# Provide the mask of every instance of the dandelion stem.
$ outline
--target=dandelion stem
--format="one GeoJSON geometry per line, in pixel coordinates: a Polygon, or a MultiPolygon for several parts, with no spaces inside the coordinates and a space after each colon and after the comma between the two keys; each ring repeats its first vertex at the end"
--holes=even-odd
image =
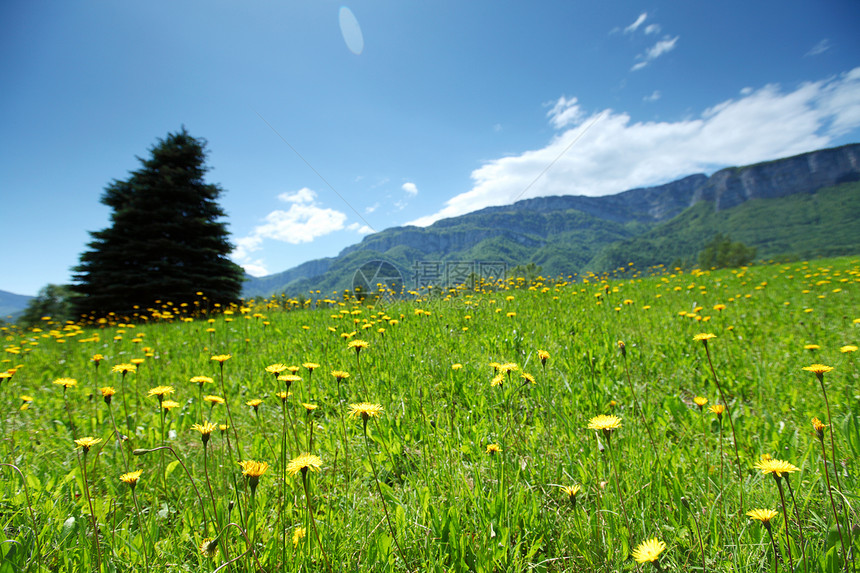
{"type": "MultiPolygon", "coordinates": [[[[838,490],[841,496],[843,490],[839,476],[838,465],[838,459],[836,451],[832,417],[824,383],[824,374],[816,374],[820,384],[827,411],[828,419],[828,424],[831,429],[830,437],[834,477],[835,475],[838,490]]],[[[847,508],[843,502],[843,509],[847,526],[848,546],[853,549],[853,535],[847,508]]],[[[849,560],[848,553],[844,553],[846,562],[846,571],[849,560]]],[[[856,571],[856,565],[851,558],[852,570],[856,571]]],[[[837,526],[839,529],[839,520],[837,516],[837,526]]],[[[841,527],[840,530],[840,539],[842,539],[841,534],[841,527]]],[[[844,551],[844,543],[843,545],[843,553],[844,551]]]]}
{"type": "Polygon", "coordinates": [[[843,556],[845,560],[845,566],[847,571],[848,556],[842,533],[842,528],[840,523],[839,516],[834,499],[829,477],[828,465],[827,463],[826,448],[824,444],[823,435],[821,435],[819,441],[821,445],[828,493],[834,515],[837,530],[842,548],[843,556]]]}
{"type": "Polygon", "coordinates": [[[799,511],[788,475],[784,476],[788,488],[794,509],[798,529],[800,537],[801,554],[804,564],[804,568],[808,573],[808,566],[805,555],[805,539],[801,521],[799,511]]]}
{"type": "Polygon", "coordinates": [[[101,572],[101,558],[97,519],[95,514],[94,509],[90,495],[86,467],[86,448],[83,454],[82,468],[83,472],[83,484],[86,497],[89,506],[91,519],[93,530],[93,547],[97,560],[97,571],[101,572]]]}
{"type": "Polygon", "coordinates": [[[306,476],[307,472],[307,468],[303,468],[301,471],[303,487],[304,487],[309,520],[311,524],[318,545],[326,561],[328,571],[331,573],[331,563],[320,538],[316,525],[312,507],[310,494],[306,476]]]}
{"type": "Polygon", "coordinates": [[[611,439],[607,433],[607,447],[609,451],[610,459],[615,479],[616,490],[618,495],[625,521],[625,525],[628,533],[629,538],[632,534],[625,506],[623,496],[620,489],[620,482],[613,448],[611,444],[611,439]]]}
{"type": "Polygon", "coordinates": [[[115,436],[121,455],[123,461],[123,465],[125,472],[129,471],[127,463],[123,446],[123,442],[118,431],[114,416],[110,404],[108,404],[108,409],[114,431],[115,436]]]}
{"type": "Polygon", "coordinates": [[[631,379],[625,350],[622,354],[626,376],[633,400],[635,408],[639,411],[640,416],[645,427],[649,438],[655,458],[659,460],[656,444],[653,437],[650,425],[645,416],[642,406],[639,402],[634,386],[631,379]]]}
{"type": "MultiPolygon", "coordinates": [[[[204,443],[204,474],[206,481],[207,487],[212,505],[214,519],[215,523],[219,530],[221,529],[221,525],[214,494],[212,488],[208,472],[208,444],[204,443]]],[[[228,546],[227,542],[219,537],[219,541],[221,545],[226,559],[230,559],[228,546]]]]}
{"type": "Polygon", "coordinates": [[[773,474],[777,484],[780,496],[783,513],[785,519],[786,541],[788,557],[791,571],[794,571],[793,560],[791,548],[791,540],[788,529],[789,521],[787,513],[783,489],[782,486],[781,479],[777,473],[773,474]]]}
{"type": "Polygon", "coordinates": [[[381,487],[379,483],[378,476],[375,466],[374,458],[370,450],[367,432],[366,430],[367,424],[367,418],[365,418],[363,429],[365,445],[377,488],[390,532],[403,562],[408,567],[408,562],[398,541],[397,536],[392,523],[390,517],[381,487]]]}
{"type": "Polygon", "coordinates": [[[773,533],[771,527],[767,526],[769,527],[766,528],[770,536],[771,541],[774,554],[774,573],[777,573],[778,571],[779,554],[773,533]]]}
{"type": "Polygon", "coordinates": [[[738,444],[734,427],[730,408],[719,383],[715,369],[712,361],[707,343],[705,342],[704,347],[713,378],[719,392],[722,401],[726,408],[726,412],[730,423],[730,427],[732,434],[733,444],[736,457],[737,467],[739,482],[740,506],[740,512],[743,513],[744,505],[742,470],[738,450],[738,444]]]}
{"type": "Polygon", "coordinates": [[[138,526],[140,529],[142,539],[144,562],[147,573],[149,570],[149,564],[147,550],[148,542],[146,528],[144,523],[143,516],[136,494],[134,486],[131,490],[133,500],[138,516],[138,526]]]}

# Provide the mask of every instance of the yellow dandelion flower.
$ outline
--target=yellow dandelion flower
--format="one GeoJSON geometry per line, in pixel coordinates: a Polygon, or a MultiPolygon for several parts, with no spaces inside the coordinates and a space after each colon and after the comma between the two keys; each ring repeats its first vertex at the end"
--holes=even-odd
{"type": "Polygon", "coordinates": [[[217,552],[218,546],[217,539],[207,537],[203,539],[200,545],[199,549],[201,554],[205,556],[210,558],[214,557],[217,552]]]}
{"type": "Polygon", "coordinates": [[[265,370],[268,373],[274,374],[276,376],[288,369],[287,368],[287,365],[280,363],[275,363],[277,364],[272,364],[266,367],[265,370]]]}
{"type": "Polygon", "coordinates": [[[200,432],[202,441],[205,446],[208,442],[210,438],[212,432],[216,430],[217,426],[215,424],[205,421],[201,424],[193,424],[190,429],[200,432]]]}
{"type": "Polygon", "coordinates": [[[147,396],[156,396],[160,399],[170,395],[176,390],[171,386],[157,386],[150,389],[147,396]]]}
{"type": "Polygon", "coordinates": [[[776,511],[769,509],[754,509],[746,513],[751,519],[759,521],[767,528],[770,529],[770,522],[779,515],[776,511]]]}
{"type": "Polygon", "coordinates": [[[136,487],[137,483],[140,478],[142,474],[142,470],[134,471],[122,474],[119,478],[121,482],[125,483],[133,489],[136,487]]]}
{"type": "Polygon", "coordinates": [[[178,407],[181,405],[177,402],[172,400],[164,400],[161,405],[163,409],[167,410],[168,412],[173,409],[178,407]]]}
{"type": "Polygon", "coordinates": [[[104,356],[101,354],[95,354],[91,357],[91,361],[95,363],[97,365],[99,365],[102,360],[104,360],[104,356]]]}
{"type": "Polygon", "coordinates": [[[519,370],[519,366],[515,363],[504,363],[499,366],[499,371],[503,373],[508,373],[519,370]]]}
{"type": "Polygon", "coordinates": [[[658,560],[659,556],[666,548],[666,544],[656,538],[652,538],[641,543],[632,551],[631,555],[637,563],[653,562],[658,560]]]}
{"type": "Polygon", "coordinates": [[[753,465],[754,467],[761,470],[763,474],[771,474],[778,478],[782,477],[783,475],[799,471],[799,468],[788,462],[783,460],[773,459],[763,459],[753,465]]]}
{"type": "Polygon", "coordinates": [[[308,453],[302,453],[297,457],[290,461],[286,468],[289,475],[294,475],[300,472],[305,475],[309,469],[312,472],[320,471],[319,470],[322,464],[321,458],[315,455],[308,453]]]}
{"type": "Polygon", "coordinates": [[[113,387],[107,386],[100,388],[100,391],[106,404],[111,404],[112,397],[115,395],[116,391],[113,387]]]}
{"type": "Polygon", "coordinates": [[[309,403],[302,403],[302,405],[305,409],[308,414],[312,413],[312,412],[318,408],[319,407],[315,404],[309,403]]]}
{"type": "Polygon", "coordinates": [[[570,502],[575,503],[577,495],[581,489],[581,485],[574,485],[572,486],[560,486],[563,493],[567,495],[570,502]]]}
{"type": "Polygon", "coordinates": [[[277,380],[285,383],[288,388],[295,382],[302,381],[301,377],[294,374],[286,374],[277,376],[277,380]]]}
{"type": "Polygon", "coordinates": [[[451,369],[456,371],[462,369],[462,364],[458,363],[454,363],[456,364],[452,364],[451,369]]]}
{"type": "Polygon", "coordinates": [[[64,378],[58,378],[52,382],[57,385],[62,386],[66,389],[77,386],[77,379],[62,377],[64,378]]]}
{"type": "Polygon", "coordinates": [[[211,357],[211,360],[214,361],[218,362],[219,364],[223,366],[223,363],[232,358],[232,355],[228,354],[224,354],[226,355],[215,355],[211,357]]]}
{"type": "Polygon", "coordinates": [[[722,416],[725,411],[725,405],[721,404],[714,404],[709,407],[709,411],[715,414],[719,417],[723,417],[722,416]]]}
{"type": "Polygon", "coordinates": [[[550,358],[550,353],[544,350],[538,350],[538,357],[542,364],[543,365],[545,365],[547,360],[550,358]]]}
{"type": "Polygon", "coordinates": [[[361,350],[367,348],[370,344],[366,341],[358,339],[354,339],[356,340],[351,340],[348,344],[348,348],[355,349],[356,353],[360,353],[361,350]]]}
{"type": "Polygon", "coordinates": [[[712,333],[700,333],[693,336],[694,341],[700,341],[704,343],[702,344],[707,344],[707,341],[716,338],[716,335],[712,333]]]}
{"type": "Polygon", "coordinates": [[[197,385],[202,388],[204,384],[212,383],[215,381],[211,377],[203,376],[195,376],[190,378],[190,382],[197,385]]]}
{"type": "Polygon", "coordinates": [[[495,443],[491,443],[486,446],[486,452],[487,454],[492,456],[498,453],[499,453],[503,452],[499,444],[495,443]]]}
{"type": "Polygon", "coordinates": [[[829,426],[824,423],[816,417],[813,417],[811,421],[812,424],[818,438],[823,440],[824,430],[829,426]]]}
{"type": "Polygon", "coordinates": [[[831,372],[835,368],[821,364],[813,364],[802,368],[803,370],[811,372],[815,374],[819,377],[823,377],[824,374],[831,372]]]}
{"type": "Polygon", "coordinates": [[[536,381],[533,375],[526,373],[522,373],[521,375],[522,379],[532,384],[536,384],[536,381]]]}
{"type": "Polygon", "coordinates": [[[262,399],[253,399],[246,402],[246,406],[251,406],[256,411],[263,401],[262,399]]]}
{"type": "Polygon", "coordinates": [[[332,372],[331,370],[331,375],[339,382],[346,379],[350,376],[348,372],[337,370],[333,370],[332,372]]]}
{"type": "Polygon", "coordinates": [[[225,399],[216,395],[208,395],[204,397],[204,401],[208,402],[213,405],[218,404],[225,404],[225,399]]]}
{"type": "Polygon", "coordinates": [[[350,405],[349,410],[349,415],[354,418],[360,418],[365,421],[372,417],[377,418],[383,410],[382,405],[367,403],[358,403],[350,405]]]}
{"type": "Polygon", "coordinates": [[[101,442],[102,438],[84,437],[74,440],[74,443],[79,447],[83,449],[84,453],[87,453],[91,447],[101,442]]]}
{"type": "Polygon", "coordinates": [[[858,351],[858,347],[854,345],[846,345],[841,347],[840,348],[840,352],[843,353],[850,353],[858,351]]]}
{"type": "Polygon", "coordinates": [[[112,367],[111,372],[114,373],[120,373],[124,375],[128,373],[133,373],[137,371],[137,366],[133,364],[127,363],[121,363],[123,364],[118,364],[112,367]]]}
{"type": "Polygon", "coordinates": [[[592,418],[589,422],[587,428],[593,430],[601,430],[605,432],[613,431],[622,427],[621,420],[618,416],[612,415],[599,415],[592,418]]]}
{"type": "Polygon", "coordinates": [[[820,345],[816,344],[807,344],[803,346],[805,350],[815,351],[820,349],[820,345]]]}
{"type": "Polygon", "coordinates": [[[301,542],[306,536],[306,529],[303,527],[299,527],[294,530],[292,537],[292,542],[295,548],[301,542]]]}
{"type": "Polygon", "coordinates": [[[694,399],[694,403],[700,408],[700,411],[708,403],[708,399],[704,397],[700,396],[696,396],[694,399]]]}
{"type": "Polygon", "coordinates": [[[267,462],[259,462],[251,460],[246,460],[238,462],[242,469],[242,474],[247,477],[254,478],[259,478],[268,470],[269,466],[267,462]]]}

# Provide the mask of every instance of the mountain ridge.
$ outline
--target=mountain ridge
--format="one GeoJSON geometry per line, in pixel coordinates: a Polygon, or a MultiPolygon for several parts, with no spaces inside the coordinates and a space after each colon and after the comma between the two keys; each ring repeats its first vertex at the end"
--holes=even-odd
{"type": "Polygon", "coordinates": [[[810,194],[826,187],[860,181],[860,144],[851,144],[744,166],[724,168],[710,175],[694,174],[657,186],[638,188],[600,197],[565,195],[524,199],[509,205],[488,207],[456,217],[442,219],[426,227],[408,226],[393,227],[365,237],[358,243],[345,248],[335,257],[312,260],[277,274],[249,279],[242,292],[246,297],[283,292],[291,294],[312,290],[351,288],[349,277],[364,263],[376,259],[389,261],[403,273],[408,273],[419,260],[469,260],[497,256],[511,264],[533,262],[554,271],[564,268],[564,274],[572,274],[587,267],[590,261],[600,262],[599,253],[614,243],[628,242],[660,225],[678,217],[701,202],[713,204],[715,213],[736,208],[754,199],[769,200],[800,194],[810,194]]]}

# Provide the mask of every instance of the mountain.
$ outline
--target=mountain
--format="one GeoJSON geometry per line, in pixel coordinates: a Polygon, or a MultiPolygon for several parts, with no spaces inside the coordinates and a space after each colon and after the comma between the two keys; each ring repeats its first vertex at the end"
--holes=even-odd
{"type": "MultiPolygon", "coordinates": [[[[606,197],[561,196],[526,199],[507,206],[490,207],[461,216],[438,221],[427,227],[397,227],[367,236],[359,243],[343,249],[337,257],[315,260],[275,275],[248,279],[242,292],[246,297],[276,293],[300,294],[319,289],[322,293],[352,288],[359,271],[366,264],[373,270],[374,261],[385,261],[396,267],[408,285],[426,280],[428,267],[439,285],[446,282],[441,275],[484,276],[482,262],[511,266],[535,263],[549,276],[574,274],[586,270],[605,271],[633,261],[638,268],[678,260],[693,260],[700,249],[718,231],[759,249],[759,257],[796,256],[854,253],[860,251],[860,224],[860,143],[747,166],[722,169],[709,176],[699,173],[660,186],[634,189],[606,197]]],[[[486,268],[498,271],[500,267],[487,264],[486,268]]]]}
{"type": "Polygon", "coordinates": [[[13,319],[25,309],[28,303],[33,297],[24,295],[20,295],[0,290],[0,320],[4,320],[13,319]]]}

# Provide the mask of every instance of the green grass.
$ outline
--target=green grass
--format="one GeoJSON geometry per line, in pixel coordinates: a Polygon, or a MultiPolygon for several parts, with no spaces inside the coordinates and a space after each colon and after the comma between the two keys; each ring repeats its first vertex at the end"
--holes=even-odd
{"type": "Polygon", "coordinates": [[[45,322],[39,331],[5,330],[2,370],[19,367],[1,386],[0,513],[6,542],[0,544],[0,571],[95,571],[100,558],[103,571],[307,571],[495,571],[648,571],[630,557],[633,547],[654,536],[667,544],[658,562],[663,570],[774,571],[773,552],[767,530],[743,514],[753,508],[774,508],[773,532],[781,555],[779,571],[789,571],[787,539],[796,571],[841,571],[843,554],[826,485],[821,447],[809,420],[828,418],[817,377],[801,368],[819,362],[835,368],[823,378],[834,419],[824,438],[831,483],[837,489],[828,433],[835,435],[841,491],[834,492],[839,518],[857,524],[860,411],[858,354],[839,349],[858,342],[858,258],[844,258],[733,270],[615,279],[591,276],[578,283],[513,281],[482,293],[451,292],[449,296],[362,305],[335,295],[312,310],[288,301],[259,301],[231,314],[187,315],[167,304],[145,322],[82,327],[45,322]],[[788,477],[797,500],[800,524],[788,498],[788,532],[774,480],[752,467],[765,452],[800,468],[788,477]],[[731,412],[741,464],[737,466],[728,421],[723,419],[722,437],[716,416],[692,403],[696,395],[720,402],[703,343],[692,338],[707,331],[716,335],[707,345],[731,412]],[[322,459],[320,470],[306,474],[314,520],[310,523],[301,473],[282,479],[287,461],[308,450],[322,459]],[[232,427],[214,431],[205,452],[196,423],[228,424],[227,405],[203,403],[191,376],[213,377],[203,392],[227,398],[232,427]],[[301,367],[285,406],[276,394],[286,387],[264,368],[276,362],[301,367]],[[361,420],[347,416],[350,403],[377,403],[385,409],[368,423],[365,444],[361,420]],[[238,460],[268,462],[252,500],[238,460]],[[623,425],[607,437],[586,427],[599,413],[620,416],[623,425]],[[178,406],[162,417],[150,388],[172,385],[178,406]],[[132,470],[143,471],[135,491],[141,512],[120,475],[132,470]],[[103,439],[83,457],[72,440],[85,435],[103,439]],[[200,543],[221,531],[214,558],[200,554],[200,543]],[[111,368],[144,357],[136,373],[124,378],[111,368]],[[518,366],[493,387],[493,362],[518,366]],[[90,494],[99,531],[97,552],[85,487],[90,494]],[[98,388],[109,385],[117,390],[108,408],[98,388]],[[120,448],[114,438],[110,411],[126,440],[120,448]],[[370,344],[357,356],[347,343],[358,338],[370,344]],[[581,485],[574,505],[560,486],[581,485]],[[76,385],[64,392],[55,379],[76,378],[76,385]],[[221,372],[212,355],[231,354],[221,372]],[[132,455],[164,443],[173,450],[132,455]],[[338,385],[332,370],[348,371],[351,376],[338,385]],[[256,415],[246,401],[262,398],[256,415]],[[97,352],[105,356],[98,368],[91,359],[97,352]],[[312,375],[301,363],[319,363],[312,375]],[[22,411],[22,394],[34,400],[22,411]],[[551,355],[542,366],[538,349],[551,355]],[[301,403],[317,404],[310,415],[301,403]]]}

